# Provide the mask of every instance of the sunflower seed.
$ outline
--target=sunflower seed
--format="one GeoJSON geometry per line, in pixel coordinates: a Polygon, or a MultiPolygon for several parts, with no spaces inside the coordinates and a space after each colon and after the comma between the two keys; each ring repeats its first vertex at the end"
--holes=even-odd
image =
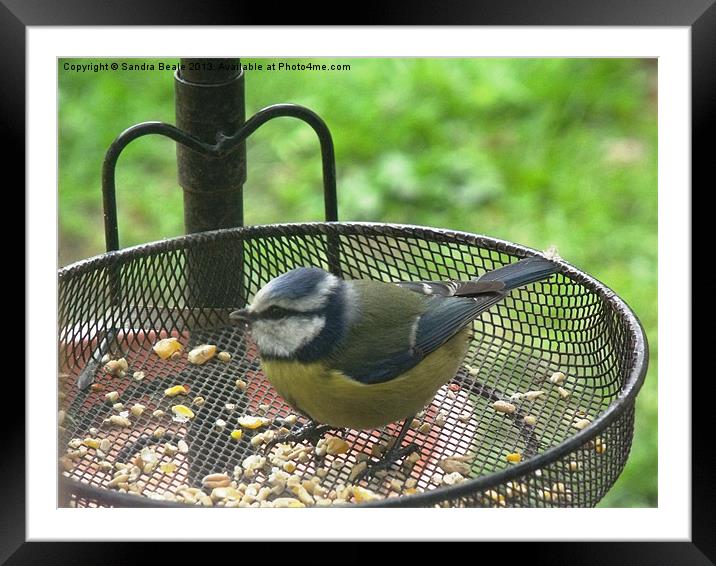
{"type": "Polygon", "coordinates": [[[457,472],[465,476],[469,475],[471,468],[470,464],[466,460],[466,456],[453,456],[442,459],[437,465],[446,473],[453,473],[457,472]]]}

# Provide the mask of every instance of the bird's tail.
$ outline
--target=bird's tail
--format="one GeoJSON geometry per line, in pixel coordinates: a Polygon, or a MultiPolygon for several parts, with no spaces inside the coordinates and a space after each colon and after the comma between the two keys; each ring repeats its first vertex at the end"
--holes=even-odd
{"type": "Polygon", "coordinates": [[[486,273],[476,280],[481,283],[492,282],[498,282],[504,284],[504,290],[508,291],[518,287],[542,280],[559,271],[560,266],[547,259],[537,256],[533,256],[486,273]]]}
{"type": "Polygon", "coordinates": [[[396,284],[400,286],[421,294],[434,296],[478,298],[493,297],[495,302],[509,291],[518,287],[539,281],[546,278],[560,270],[560,266],[542,257],[534,256],[513,263],[489,272],[476,279],[465,281],[433,281],[401,282],[396,284]]]}

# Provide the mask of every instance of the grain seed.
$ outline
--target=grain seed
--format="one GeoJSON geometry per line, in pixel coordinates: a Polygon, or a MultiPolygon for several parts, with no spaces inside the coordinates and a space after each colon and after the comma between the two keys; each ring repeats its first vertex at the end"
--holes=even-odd
{"type": "Polygon", "coordinates": [[[493,408],[498,412],[509,414],[515,413],[516,408],[514,404],[505,401],[499,400],[493,403],[493,408]]]}
{"type": "Polygon", "coordinates": [[[343,439],[338,437],[332,436],[327,439],[326,443],[326,447],[327,453],[331,455],[344,454],[348,452],[351,446],[343,439]]]}
{"type": "Polygon", "coordinates": [[[130,409],[131,414],[136,417],[142,416],[141,415],[145,409],[145,406],[141,404],[137,403],[135,403],[130,409]]]}
{"type": "Polygon", "coordinates": [[[216,345],[203,344],[191,350],[188,354],[188,360],[191,364],[200,365],[204,364],[216,355],[217,349],[216,345]]]}
{"type": "Polygon", "coordinates": [[[278,498],[273,501],[273,506],[276,508],[302,508],[306,505],[297,499],[286,497],[281,497],[283,498],[278,498]]]}
{"type": "Polygon", "coordinates": [[[562,387],[558,387],[557,390],[559,394],[562,399],[565,399],[569,397],[571,393],[570,391],[562,387]]]}
{"type": "Polygon", "coordinates": [[[116,487],[120,484],[122,483],[126,483],[129,479],[129,474],[124,474],[124,473],[119,475],[114,478],[108,483],[108,487],[116,487]]]}
{"type": "Polygon", "coordinates": [[[106,394],[104,395],[105,399],[113,404],[116,403],[119,397],[119,393],[117,391],[113,391],[106,394]]]}
{"type": "Polygon", "coordinates": [[[588,426],[591,422],[589,419],[580,419],[573,424],[573,427],[579,430],[582,430],[588,426]]]}
{"type": "Polygon", "coordinates": [[[529,391],[524,394],[524,398],[529,401],[533,401],[542,396],[546,393],[542,390],[536,390],[534,391],[529,391]]]}
{"type": "Polygon", "coordinates": [[[175,385],[165,390],[165,396],[169,397],[173,397],[179,395],[186,395],[188,392],[183,385],[175,385]]]}
{"type": "Polygon", "coordinates": [[[245,416],[238,419],[238,424],[244,428],[253,430],[269,424],[270,420],[266,418],[261,417],[249,416],[245,416]]]}
{"type": "Polygon", "coordinates": [[[443,481],[442,482],[446,485],[454,485],[466,480],[460,472],[453,472],[443,477],[443,481]]]}
{"type": "Polygon", "coordinates": [[[205,488],[209,489],[213,489],[219,487],[226,487],[230,486],[231,482],[231,478],[225,473],[216,473],[205,476],[202,480],[202,484],[205,488]]]}
{"type": "Polygon", "coordinates": [[[553,384],[558,385],[562,384],[565,380],[566,377],[564,373],[560,372],[555,372],[550,376],[549,381],[553,384]]]}
{"type": "Polygon", "coordinates": [[[195,416],[194,412],[188,407],[184,405],[181,404],[172,406],[172,411],[176,417],[177,417],[183,421],[181,422],[191,419],[195,416]]]}
{"type": "Polygon", "coordinates": [[[169,359],[174,354],[182,350],[183,346],[179,342],[177,338],[172,337],[159,340],[153,347],[153,351],[162,359],[169,359]]]}
{"type": "Polygon", "coordinates": [[[130,427],[131,423],[128,418],[117,415],[111,415],[108,420],[109,424],[116,426],[123,427],[130,427]]]}
{"type": "Polygon", "coordinates": [[[352,490],[354,498],[357,504],[365,501],[374,501],[382,499],[379,495],[375,493],[368,489],[358,486],[354,486],[352,490]]]}

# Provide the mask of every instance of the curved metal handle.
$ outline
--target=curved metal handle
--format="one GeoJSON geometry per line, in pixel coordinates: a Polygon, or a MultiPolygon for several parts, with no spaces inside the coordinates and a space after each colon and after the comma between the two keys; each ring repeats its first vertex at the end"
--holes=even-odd
{"type": "Polygon", "coordinates": [[[303,106],[292,104],[276,104],[260,110],[245,122],[236,132],[229,136],[220,133],[215,144],[208,144],[188,134],[175,126],[161,122],[145,122],[132,126],[121,133],[112,143],[106,153],[102,170],[102,185],[106,247],[107,252],[119,250],[119,241],[116,202],[115,170],[119,156],[126,146],[137,138],[152,134],[165,136],[197,152],[210,157],[224,157],[237,149],[241,143],[265,123],[274,118],[284,116],[297,118],[309,124],[317,134],[320,142],[324,191],[325,217],[329,222],[338,220],[337,207],[335,159],[333,142],[328,126],[315,112],[303,106]]]}

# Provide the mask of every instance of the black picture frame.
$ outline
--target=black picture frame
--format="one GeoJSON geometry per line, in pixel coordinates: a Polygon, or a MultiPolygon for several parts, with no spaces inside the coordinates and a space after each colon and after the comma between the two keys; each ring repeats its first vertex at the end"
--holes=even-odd
{"type": "MultiPolygon", "coordinates": [[[[692,185],[706,184],[712,159],[705,135],[713,131],[716,90],[716,0],[607,0],[597,1],[553,0],[548,1],[508,0],[486,3],[448,1],[435,6],[427,2],[400,6],[382,3],[368,4],[352,12],[352,24],[487,25],[616,26],[683,26],[691,28],[692,84],[692,185]]],[[[3,151],[6,165],[23,163],[25,155],[25,102],[26,26],[91,25],[238,25],[315,23],[316,10],[306,10],[303,4],[269,12],[271,22],[261,17],[267,12],[260,3],[252,6],[208,0],[177,3],[162,1],[65,0],[59,3],[35,0],[0,0],[0,83],[3,135],[9,142],[3,151]]],[[[692,513],[690,542],[664,542],[500,543],[508,549],[491,548],[488,552],[510,558],[506,563],[589,564],[716,564],[716,476],[709,460],[712,452],[707,437],[712,429],[708,373],[692,381],[692,513]]],[[[0,564],[105,564],[135,561],[134,554],[111,550],[105,543],[51,543],[25,542],[25,419],[21,416],[3,421],[4,449],[0,462],[0,564]]],[[[6,375],[4,398],[25,399],[24,382],[6,375]]],[[[338,10],[332,10],[330,25],[340,25],[338,10]]],[[[687,380],[689,368],[685,365],[684,375],[667,377],[687,380]]],[[[685,308],[691,309],[691,301],[679,298],[685,308]]],[[[24,167],[11,167],[24,176],[24,167]]],[[[25,302],[33,299],[25,294],[25,302]]]]}

